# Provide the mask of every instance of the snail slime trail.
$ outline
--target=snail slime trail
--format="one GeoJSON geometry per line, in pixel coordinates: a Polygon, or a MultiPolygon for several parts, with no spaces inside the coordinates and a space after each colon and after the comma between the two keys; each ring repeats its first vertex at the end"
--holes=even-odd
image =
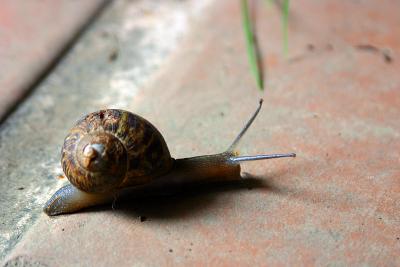
{"type": "Polygon", "coordinates": [[[240,162],[287,157],[295,157],[295,153],[245,156],[239,156],[236,147],[257,116],[264,100],[260,99],[258,107],[233,142],[226,151],[217,154],[177,159],[172,158],[164,138],[156,128],[148,121],[138,115],[122,110],[113,109],[101,110],[87,115],[80,119],[70,131],[64,141],[61,153],[61,162],[63,170],[70,183],[57,191],[45,204],[44,212],[50,216],[75,212],[88,207],[113,202],[117,194],[128,191],[134,192],[139,190],[159,192],[163,187],[202,183],[235,179],[240,179],[240,162]]]}

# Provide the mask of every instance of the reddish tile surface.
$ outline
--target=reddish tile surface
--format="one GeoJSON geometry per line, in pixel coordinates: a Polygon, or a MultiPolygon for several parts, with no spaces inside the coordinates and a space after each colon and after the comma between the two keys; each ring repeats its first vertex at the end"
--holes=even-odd
{"type": "Polygon", "coordinates": [[[22,96],[24,96],[31,86],[60,53],[66,45],[91,17],[100,6],[103,0],[72,1],[36,1],[6,0],[0,2],[0,121],[22,96]]]}
{"type": "Polygon", "coordinates": [[[249,190],[240,186],[218,187],[209,192],[203,190],[172,198],[120,203],[116,210],[106,207],[89,212],[51,218],[43,215],[7,259],[44,263],[51,266],[92,265],[103,266],[158,265],[212,265],[323,266],[327,265],[350,266],[400,266],[400,121],[400,45],[398,1],[291,1],[290,39],[289,54],[286,60],[282,55],[282,49],[279,12],[274,8],[264,8],[264,1],[259,1],[257,11],[257,32],[265,66],[266,88],[264,94],[257,91],[247,64],[238,1],[216,1],[205,17],[153,81],[131,102],[131,109],[155,123],[164,135],[173,155],[179,157],[217,152],[226,148],[256,105],[258,97],[265,98],[265,106],[242,145],[243,153],[272,152],[297,152],[298,158],[249,163],[244,167],[246,171],[260,178],[262,183],[249,190]],[[385,61],[381,51],[389,50],[392,61],[385,61]],[[360,45],[371,45],[377,49],[356,48],[360,45]],[[147,220],[141,222],[138,216],[146,216],[147,220]]]}

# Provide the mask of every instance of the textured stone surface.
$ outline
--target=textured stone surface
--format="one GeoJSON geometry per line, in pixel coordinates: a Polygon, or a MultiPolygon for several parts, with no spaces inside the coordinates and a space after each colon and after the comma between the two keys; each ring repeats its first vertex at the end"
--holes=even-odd
{"type": "Polygon", "coordinates": [[[47,0],[41,1],[5,0],[0,2],[0,122],[4,117],[15,105],[20,99],[24,97],[32,86],[45,72],[79,31],[102,6],[103,0],[70,1],[66,0],[56,1],[47,0]]]}
{"type": "Polygon", "coordinates": [[[140,90],[140,86],[156,71],[157,67],[176,46],[181,37],[187,31],[187,24],[191,16],[198,16],[206,2],[197,5],[192,1],[181,3],[174,1],[166,1],[162,3],[145,1],[117,1],[105,13],[102,17],[73,48],[54,71],[12,115],[0,127],[0,216],[1,220],[0,231],[0,258],[4,257],[41,213],[43,205],[49,196],[66,180],[56,179],[62,172],[60,165],[60,151],[63,140],[72,124],[84,114],[102,108],[109,107],[134,109],[129,105],[140,90]]]}
{"type": "MultiPolygon", "coordinates": [[[[81,41],[71,55],[46,83],[54,89],[66,83],[79,95],[67,94],[60,88],[59,93],[70,106],[66,107],[55,105],[54,117],[43,114],[51,128],[44,131],[41,142],[51,143],[40,158],[46,156],[49,163],[39,169],[47,179],[35,181],[40,185],[42,197],[37,201],[37,206],[49,197],[56,184],[53,177],[57,166],[57,148],[68,125],[85,109],[79,106],[79,97],[94,97],[87,90],[101,84],[110,87],[112,91],[98,91],[105,97],[121,97],[126,107],[146,117],[162,131],[172,154],[177,157],[197,155],[221,151],[227,147],[255,107],[259,97],[265,98],[265,107],[241,146],[244,154],[267,152],[297,152],[298,158],[249,163],[243,169],[261,179],[258,183],[245,183],[205,188],[172,197],[117,202],[116,211],[107,206],[73,215],[50,218],[43,214],[7,259],[12,260],[22,255],[47,265],[95,265],[99,266],[160,265],[273,265],[398,266],[400,249],[400,141],[399,137],[400,87],[400,34],[396,33],[400,22],[398,1],[291,1],[289,54],[286,59],[282,54],[280,15],[275,7],[266,8],[261,0],[256,8],[258,40],[263,57],[266,86],[264,94],[257,91],[247,64],[238,1],[214,1],[212,7],[203,14],[203,21],[195,26],[187,38],[179,44],[179,50],[162,66],[161,71],[132,95],[127,95],[126,91],[113,90],[113,75],[103,75],[111,71],[108,64],[101,65],[89,51],[97,51],[95,42],[88,44],[96,35],[94,31],[81,41]],[[96,64],[80,65],[91,60],[96,64]]],[[[118,84],[135,83],[137,76],[121,75],[118,84]]],[[[51,89],[44,84],[33,98],[39,98],[51,89]]],[[[26,117],[29,104],[25,104],[18,112],[26,117]]],[[[97,29],[111,22],[103,20],[96,25],[97,29]]],[[[127,60],[129,55],[121,53],[121,60],[127,60]]]]}

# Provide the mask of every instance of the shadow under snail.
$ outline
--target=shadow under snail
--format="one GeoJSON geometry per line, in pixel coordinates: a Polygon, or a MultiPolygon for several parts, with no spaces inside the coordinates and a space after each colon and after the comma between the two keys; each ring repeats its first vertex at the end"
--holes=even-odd
{"type": "Polygon", "coordinates": [[[112,202],[116,195],[122,191],[131,188],[162,188],[171,185],[179,186],[183,185],[226,180],[231,178],[240,179],[240,162],[285,157],[295,157],[295,153],[246,156],[239,156],[235,149],[239,142],[258,114],[262,106],[262,98],[256,110],[234,141],[226,151],[218,154],[176,159],[172,158],[164,139],[158,130],[144,118],[126,111],[114,109],[101,110],[87,115],[77,122],[65,139],[61,154],[61,161],[64,173],[71,183],[59,189],[45,204],[44,212],[50,216],[67,213],[72,213],[88,207],[112,202]]]}

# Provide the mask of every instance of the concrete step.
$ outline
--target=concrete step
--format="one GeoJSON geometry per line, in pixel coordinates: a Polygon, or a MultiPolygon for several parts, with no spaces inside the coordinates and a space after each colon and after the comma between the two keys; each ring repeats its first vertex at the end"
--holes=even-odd
{"type": "Polygon", "coordinates": [[[5,0],[0,2],[0,123],[13,111],[16,106],[41,80],[54,65],[62,54],[90,21],[101,9],[107,3],[103,0],[71,1],[64,0],[58,1],[25,1],[5,0]]]}

